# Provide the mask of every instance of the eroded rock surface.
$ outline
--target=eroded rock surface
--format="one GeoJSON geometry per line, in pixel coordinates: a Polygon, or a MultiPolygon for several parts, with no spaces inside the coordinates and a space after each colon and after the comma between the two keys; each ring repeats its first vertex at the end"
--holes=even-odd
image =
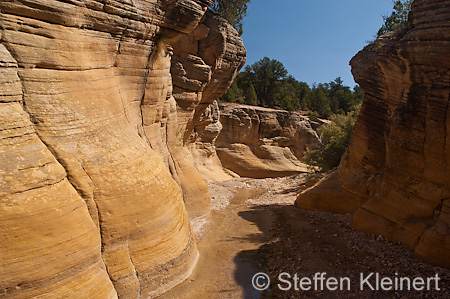
{"type": "Polygon", "coordinates": [[[415,0],[410,15],[410,31],[399,40],[384,38],[378,39],[355,56],[351,62],[353,74],[364,92],[364,100],[348,151],[342,160],[337,173],[326,178],[299,196],[297,205],[304,208],[317,208],[334,212],[354,212],[353,228],[369,233],[381,234],[396,242],[400,242],[415,252],[416,256],[434,264],[450,267],[450,148],[449,139],[450,113],[449,104],[450,68],[448,39],[450,35],[450,1],[415,0]],[[330,190],[335,190],[334,195],[330,197],[330,190]]]}
{"type": "Polygon", "coordinates": [[[284,176],[308,171],[307,165],[301,162],[306,148],[314,146],[319,140],[317,133],[312,129],[311,122],[307,117],[302,116],[297,113],[253,106],[224,103],[220,105],[220,121],[223,127],[215,142],[216,150],[222,165],[241,176],[256,178],[260,178],[284,176]]]}
{"type": "Polygon", "coordinates": [[[184,280],[191,272],[197,261],[198,253],[188,218],[209,213],[209,198],[206,185],[185,153],[185,137],[204,108],[203,103],[210,103],[224,92],[245,59],[245,50],[236,32],[222,19],[205,11],[213,1],[190,0],[168,1],[0,1],[0,112],[2,121],[0,125],[0,296],[11,298],[28,298],[38,296],[56,298],[143,298],[154,297],[184,280]],[[186,37],[191,41],[192,49],[180,45],[186,37]]]}
{"type": "Polygon", "coordinates": [[[222,124],[220,121],[220,110],[217,101],[214,101],[203,113],[200,119],[196,124],[189,140],[189,148],[196,168],[205,180],[210,181],[220,181],[227,180],[231,178],[230,172],[225,170],[217,154],[215,143],[218,136],[223,128],[222,124]]]}

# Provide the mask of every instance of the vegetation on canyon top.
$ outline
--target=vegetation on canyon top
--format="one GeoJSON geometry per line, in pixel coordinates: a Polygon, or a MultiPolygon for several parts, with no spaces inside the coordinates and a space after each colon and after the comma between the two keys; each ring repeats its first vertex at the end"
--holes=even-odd
{"type": "MultiPolygon", "coordinates": [[[[304,82],[297,81],[293,76],[289,75],[283,64],[276,60],[265,57],[251,65],[247,65],[243,72],[239,73],[228,91],[221,99],[222,101],[282,109],[291,111],[300,109],[310,111],[313,115],[328,118],[335,114],[346,114],[355,110],[362,100],[362,92],[358,85],[352,89],[344,85],[340,77],[328,83],[314,84],[311,88],[304,82]]],[[[383,16],[383,23],[376,34],[377,38],[388,32],[392,32],[394,37],[402,36],[408,31],[408,16],[411,9],[412,0],[393,0],[393,10],[390,15],[383,16]]],[[[248,0],[220,0],[213,5],[213,9],[224,17],[235,27],[242,31],[242,21],[246,14],[248,0]]]]}
{"type": "MultiPolygon", "coordinates": [[[[392,0],[393,6],[393,10],[390,15],[383,15],[383,25],[380,27],[375,36],[377,38],[386,33],[392,32],[397,36],[402,36],[408,31],[408,17],[413,0],[392,0]]],[[[216,0],[209,8],[223,17],[238,31],[239,35],[242,35],[243,31],[243,21],[247,13],[248,5],[251,0],[216,0]]]]}
{"type": "Polygon", "coordinates": [[[305,160],[308,164],[321,167],[324,171],[337,166],[350,141],[352,130],[356,120],[362,98],[362,92],[358,85],[352,89],[344,85],[342,79],[338,78],[328,83],[321,83],[310,87],[304,82],[297,81],[294,77],[290,76],[281,62],[266,57],[261,60],[245,68],[244,72],[239,73],[231,87],[222,98],[223,101],[289,110],[300,110],[309,111],[310,116],[317,116],[328,118],[331,122],[322,126],[319,130],[322,136],[322,143],[306,152],[305,160]]]}
{"type": "Polygon", "coordinates": [[[382,26],[378,31],[376,35],[377,38],[384,34],[389,32],[393,32],[395,36],[403,36],[408,30],[408,16],[411,9],[411,5],[414,0],[397,0],[393,2],[393,10],[390,15],[383,16],[384,22],[382,26]]]}
{"type": "MultiPolygon", "coordinates": [[[[221,99],[222,101],[282,109],[291,111],[300,109],[310,111],[313,115],[328,118],[335,114],[346,114],[355,110],[362,100],[362,92],[358,85],[352,89],[348,86],[344,86],[342,80],[338,78],[332,82],[315,84],[311,87],[304,82],[297,81],[293,76],[289,75],[286,69],[280,61],[265,57],[251,65],[247,65],[243,72],[239,73],[228,91],[221,99]]],[[[412,0],[393,0],[393,9],[391,13],[383,16],[383,23],[377,32],[375,36],[377,38],[388,32],[392,32],[394,37],[402,36],[408,31],[408,16],[411,9],[412,0]]],[[[247,5],[251,0],[217,0],[210,8],[223,17],[242,34],[242,22],[247,12],[247,5]]]]}
{"type": "MultiPolygon", "coordinates": [[[[322,143],[306,152],[305,159],[309,164],[320,167],[325,170],[337,167],[350,141],[353,127],[356,121],[363,96],[361,89],[357,84],[353,89],[344,85],[340,77],[331,82],[315,84],[311,87],[306,83],[298,81],[290,75],[282,63],[274,59],[265,57],[253,64],[245,67],[244,71],[239,73],[231,86],[225,95],[221,97],[222,101],[288,110],[290,111],[299,110],[308,111],[309,115],[322,117],[332,121],[319,129],[322,136],[322,143]]],[[[394,38],[404,35],[408,29],[408,15],[411,9],[412,0],[393,0],[393,10],[390,15],[383,16],[384,23],[379,29],[375,38],[392,31],[394,38]]],[[[242,21],[246,14],[248,0],[220,0],[214,4],[213,9],[224,17],[242,33],[242,21]]]]}
{"type": "Polygon", "coordinates": [[[238,31],[239,35],[242,35],[243,31],[243,20],[247,13],[247,5],[251,0],[218,0],[210,6],[211,10],[217,13],[223,17],[238,31]]]}
{"type": "Polygon", "coordinates": [[[362,100],[362,93],[358,85],[352,90],[349,86],[344,86],[340,77],[328,83],[322,83],[316,84],[311,88],[304,82],[297,81],[293,76],[289,75],[282,63],[276,60],[265,57],[251,65],[246,66],[244,71],[239,73],[228,91],[221,99],[227,102],[234,102],[265,107],[281,109],[292,111],[300,109],[310,111],[313,115],[328,118],[334,114],[345,114],[353,110],[362,100]]]}

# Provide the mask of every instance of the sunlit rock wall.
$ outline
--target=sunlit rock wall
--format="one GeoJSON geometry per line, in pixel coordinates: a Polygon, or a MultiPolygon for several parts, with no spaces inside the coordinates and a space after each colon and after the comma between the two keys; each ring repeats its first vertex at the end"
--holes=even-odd
{"type": "Polygon", "coordinates": [[[337,173],[333,174],[299,196],[297,203],[299,207],[354,213],[353,228],[369,233],[381,234],[396,242],[400,242],[415,252],[416,256],[434,264],[450,267],[450,137],[450,110],[449,105],[450,83],[450,49],[449,45],[450,29],[450,1],[414,0],[410,17],[410,31],[399,40],[386,37],[377,40],[365,48],[351,60],[353,75],[364,91],[364,100],[348,151],[342,160],[337,173]]]}
{"type": "Polygon", "coordinates": [[[183,155],[185,137],[197,114],[202,112],[201,104],[219,97],[245,60],[245,50],[235,31],[221,19],[205,11],[212,1],[150,1],[0,1],[0,118],[0,296],[10,298],[29,298],[37,296],[56,298],[144,298],[156,296],[184,280],[195,266],[198,255],[188,216],[195,217],[210,212],[206,185],[192,165],[183,155]],[[173,72],[179,58],[186,59],[185,78],[196,81],[199,68],[205,74],[198,89],[176,90],[180,75],[173,72]],[[203,42],[207,45],[196,52],[179,45],[185,37],[193,35],[193,46],[203,42]],[[231,57],[228,43],[233,44],[237,54],[231,57]],[[184,99],[196,97],[186,108],[184,99]],[[220,34],[223,43],[215,41],[220,34]],[[207,48],[211,42],[218,48],[207,48]]]}
{"type": "Polygon", "coordinates": [[[188,142],[191,156],[196,168],[205,180],[212,181],[222,181],[230,179],[237,175],[224,168],[217,154],[215,145],[218,136],[223,129],[222,123],[220,121],[220,111],[218,102],[216,101],[205,110],[196,124],[188,142]]]}
{"type": "Polygon", "coordinates": [[[241,176],[257,178],[275,177],[284,176],[310,171],[307,165],[302,161],[306,148],[315,146],[319,141],[318,133],[313,129],[313,123],[306,117],[294,112],[244,105],[222,103],[220,107],[220,121],[223,127],[214,143],[219,158],[224,167],[236,173],[241,176]]]}

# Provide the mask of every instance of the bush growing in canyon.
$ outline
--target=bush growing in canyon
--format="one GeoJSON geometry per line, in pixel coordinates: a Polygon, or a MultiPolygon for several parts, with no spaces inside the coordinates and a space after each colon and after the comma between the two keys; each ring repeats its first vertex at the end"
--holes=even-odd
{"type": "Polygon", "coordinates": [[[383,16],[384,23],[375,36],[378,37],[388,32],[393,32],[395,36],[403,36],[407,32],[408,28],[408,16],[411,9],[411,5],[413,0],[394,0],[393,3],[393,12],[389,15],[383,16]]]}
{"type": "Polygon", "coordinates": [[[243,32],[243,26],[242,22],[247,13],[247,6],[250,0],[218,0],[210,6],[211,10],[217,13],[228,21],[238,32],[241,36],[243,32]]]}
{"type": "Polygon", "coordinates": [[[331,122],[320,127],[319,131],[321,134],[321,143],[314,148],[307,150],[305,154],[305,161],[312,166],[319,166],[324,172],[338,166],[343,155],[350,142],[353,128],[359,113],[359,104],[355,109],[355,110],[345,115],[334,115],[330,118],[331,122]]]}

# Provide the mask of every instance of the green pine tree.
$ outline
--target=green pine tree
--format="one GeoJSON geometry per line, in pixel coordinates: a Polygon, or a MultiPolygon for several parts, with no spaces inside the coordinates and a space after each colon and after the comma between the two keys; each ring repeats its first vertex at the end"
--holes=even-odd
{"type": "Polygon", "coordinates": [[[257,99],[257,95],[254,87],[253,84],[251,84],[245,89],[244,93],[245,99],[245,103],[248,105],[257,105],[258,103],[257,99]]]}
{"type": "Polygon", "coordinates": [[[243,32],[243,20],[247,13],[247,6],[250,0],[216,0],[210,7],[211,10],[217,13],[227,20],[235,28],[241,36],[243,32]]]}
{"type": "Polygon", "coordinates": [[[403,36],[408,30],[408,16],[411,9],[411,5],[414,0],[393,0],[393,12],[389,15],[383,16],[384,22],[382,26],[378,31],[376,36],[379,37],[384,34],[388,32],[392,32],[398,36],[403,36]]]}

